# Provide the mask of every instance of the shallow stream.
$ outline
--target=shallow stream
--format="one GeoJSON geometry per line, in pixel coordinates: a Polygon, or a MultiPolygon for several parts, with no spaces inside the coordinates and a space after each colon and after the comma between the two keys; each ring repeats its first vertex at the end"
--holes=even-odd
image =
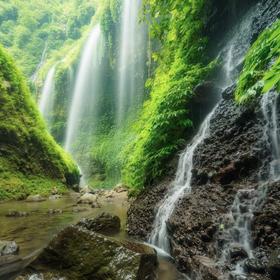
{"type": "MultiPolygon", "coordinates": [[[[40,202],[13,201],[0,203],[0,240],[15,241],[20,246],[19,256],[24,257],[40,249],[44,248],[53,237],[56,234],[64,228],[69,225],[77,223],[80,219],[88,217],[95,217],[103,212],[107,212],[119,216],[122,224],[121,232],[114,237],[122,239],[128,238],[125,232],[126,221],[128,205],[126,194],[118,194],[117,197],[110,199],[102,199],[101,208],[92,208],[88,205],[77,205],[77,194],[72,193],[55,200],[48,200],[40,202]],[[17,211],[29,213],[27,217],[5,217],[11,211],[17,211]],[[50,209],[57,210],[62,210],[62,213],[53,214],[49,214],[50,209]]],[[[159,259],[158,280],[176,280],[180,278],[175,266],[166,259],[159,259]]]]}

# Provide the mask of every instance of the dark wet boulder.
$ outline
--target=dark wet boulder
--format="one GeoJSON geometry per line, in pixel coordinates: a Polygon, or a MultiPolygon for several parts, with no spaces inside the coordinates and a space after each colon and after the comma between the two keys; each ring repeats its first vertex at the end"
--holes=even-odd
{"type": "Polygon", "coordinates": [[[273,280],[279,280],[280,278],[280,249],[278,248],[271,253],[268,264],[268,271],[270,275],[273,280]]]}
{"type": "Polygon", "coordinates": [[[122,242],[88,230],[78,226],[70,226],[65,229],[56,236],[44,250],[37,259],[27,270],[32,271],[38,274],[47,272],[51,272],[67,279],[72,280],[90,280],[94,279],[99,280],[123,280],[127,279],[136,280],[153,280],[157,263],[157,258],[155,250],[145,245],[126,241],[122,242]]]}
{"type": "Polygon", "coordinates": [[[78,226],[82,227],[91,231],[93,231],[104,234],[110,234],[117,233],[120,231],[121,223],[120,219],[118,216],[109,214],[110,213],[103,213],[93,219],[87,218],[82,219],[78,224],[78,226]]]}
{"type": "Polygon", "coordinates": [[[0,241],[0,256],[15,255],[17,254],[19,250],[19,246],[17,245],[15,241],[0,241]]]}

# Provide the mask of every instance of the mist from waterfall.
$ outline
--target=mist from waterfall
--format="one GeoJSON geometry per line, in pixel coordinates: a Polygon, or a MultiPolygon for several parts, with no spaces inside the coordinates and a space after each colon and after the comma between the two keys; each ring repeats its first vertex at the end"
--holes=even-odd
{"type": "Polygon", "coordinates": [[[39,102],[39,109],[44,118],[47,122],[49,125],[50,123],[50,115],[52,111],[53,107],[54,98],[55,86],[55,77],[56,65],[54,65],[48,72],[46,79],[45,79],[43,88],[41,96],[39,102]]]}
{"type": "Polygon", "coordinates": [[[140,22],[140,18],[139,16],[142,5],[142,0],[124,0],[122,8],[121,25],[120,48],[118,63],[118,74],[117,85],[116,124],[121,125],[131,107],[142,103],[144,90],[145,76],[145,59],[147,44],[147,32],[145,24],[140,22]]]}
{"type": "MultiPolygon", "coordinates": [[[[74,90],[68,117],[65,141],[65,149],[70,152],[73,152],[73,147],[77,139],[81,134],[85,119],[84,120],[85,114],[94,118],[97,109],[96,104],[96,96],[97,96],[100,84],[100,67],[104,49],[100,25],[98,24],[92,30],[82,52],[81,58],[76,76],[74,90]]],[[[92,128],[87,127],[89,135],[92,131],[92,128]]]]}

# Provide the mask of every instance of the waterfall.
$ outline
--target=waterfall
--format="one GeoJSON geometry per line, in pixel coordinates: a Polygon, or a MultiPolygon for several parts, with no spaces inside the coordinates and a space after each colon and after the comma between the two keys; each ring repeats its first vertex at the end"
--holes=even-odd
{"type": "Polygon", "coordinates": [[[122,11],[121,24],[121,31],[120,50],[118,64],[117,112],[117,124],[120,125],[125,118],[127,113],[131,106],[136,105],[141,103],[144,90],[145,60],[144,56],[146,51],[146,26],[142,23],[139,22],[139,15],[142,4],[142,0],[124,0],[122,11]]]}
{"type": "Polygon", "coordinates": [[[78,136],[80,136],[85,114],[93,115],[96,108],[96,96],[98,92],[98,87],[100,84],[100,79],[99,68],[103,50],[103,44],[100,25],[98,24],[93,29],[84,47],[79,65],[75,83],[73,95],[68,117],[65,141],[65,149],[70,152],[73,152],[73,146],[78,136]]]}
{"type": "Polygon", "coordinates": [[[39,107],[40,111],[45,119],[46,120],[49,122],[50,122],[50,114],[52,110],[53,106],[54,96],[53,96],[55,89],[55,75],[56,65],[54,65],[49,71],[45,80],[41,96],[39,103],[39,107]]]}
{"type": "Polygon", "coordinates": [[[168,234],[167,227],[166,223],[171,215],[175,207],[178,200],[185,194],[191,192],[191,175],[193,164],[193,156],[194,152],[199,144],[208,136],[209,132],[210,121],[215,109],[213,109],[208,115],[202,124],[198,132],[192,141],[190,145],[187,146],[185,150],[180,157],[175,180],[171,189],[167,194],[161,203],[156,215],[153,226],[153,230],[151,234],[149,242],[154,245],[158,247],[168,253],[170,252],[168,234]]]}

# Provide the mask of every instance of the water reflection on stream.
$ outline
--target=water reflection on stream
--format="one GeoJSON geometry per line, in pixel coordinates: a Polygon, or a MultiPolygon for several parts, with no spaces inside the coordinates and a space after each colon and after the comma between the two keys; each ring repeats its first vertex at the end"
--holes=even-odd
{"type": "MultiPolygon", "coordinates": [[[[56,234],[68,225],[76,223],[81,219],[87,217],[95,217],[105,211],[112,214],[117,215],[121,218],[122,225],[120,233],[114,237],[122,239],[127,238],[125,231],[128,205],[125,194],[120,194],[114,199],[104,199],[101,204],[101,208],[92,208],[86,205],[76,205],[77,198],[77,194],[69,194],[57,200],[48,200],[41,202],[35,202],[15,201],[0,203],[0,240],[15,240],[20,247],[19,255],[22,257],[26,256],[41,248],[45,247],[52,238],[56,234]],[[5,217],[10,210],[30,213],[28,217],[5,217]],[[49,209],[59,209],[63,212],[59,214],[48,214],[49,209]],[[85,210],[80,212],[76,211],[77,208],[85,210]]],[[[158,280],[178,280],[179,276],[174,265],[166,260],[159,259],[159,267],[158,280]]]]}

